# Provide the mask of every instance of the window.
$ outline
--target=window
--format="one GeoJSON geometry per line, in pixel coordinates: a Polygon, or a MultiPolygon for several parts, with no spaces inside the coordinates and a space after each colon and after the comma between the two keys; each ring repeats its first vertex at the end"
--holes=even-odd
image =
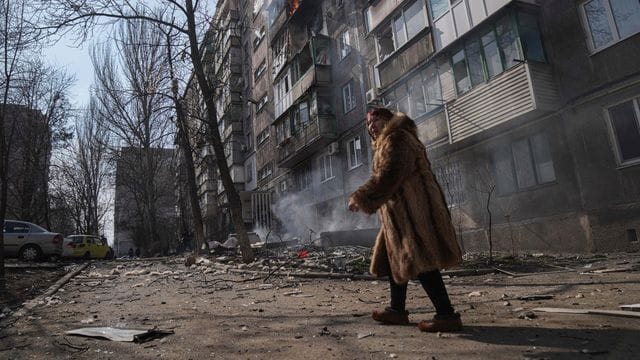
{"type": "Polygon", "coordinates": [[[259,13],[262,8],[264,1],[265,0],[256,0],[254,3],[253,13],[254,17],[259,13]]]}
{"type": "Polygon", "coordinates": [[[616,145],[616,152],[618,156],[619,163],[624,164],[640,162],[640,98],[636,98],[611,107],[608,110],[610,125],[616,145]]]}
{"type": "Polygon", "coordinates": [[[357,136],[352,139],[348,141],[347,145],[348,149],[348,162],[349,170],[353,169],[361,165],[362,165],[362,151],[361,140],[360,136],[357,136]]]}
{"type": "Polygon", "coordinates": [[[260,44],[265,35],[265,28],[263,25],[259,30],[255,30],[254,33],[255,37],[253,43],[254,49],[256,49],[260,44]]]}
{"type": "Polygon", "coordinates": [[[487,65],[488,76],[492,77],[502,72],[502,62],[499,51],[498,45],[496,39],[495,34],[492,30],[487,33],[481,37],[485,58],[487,65]]]}
{"type": "Polygon", "coordinates": [[[245,167],[246,182],[249,183],[253,181],[253,163],[251,162],[249,162],[245,167]]]}
{"type": "Polygon", "coordinates": [[[525,59],[543,62],[546,61],[544,50],[540,33],[538,26],[537,19],[533,15],[525,13],[518,13],[519,31],[523,47],[523,51],[525,59]]]}
{"type": "Polygon", "coordinates": [[[423,0],[415,0],[401,10],[384,29],[377,38],[379,61],[380,63],[390,54],[402,46],[415,36],[428,25],[426,13],[423,0]]]}
{"type": "Polygon", "coordinates": [[[257,82],[259,78],[263,75],[266,69],[266,60],[263,59],[259,66],[258,66],[254,72],[254,82],[257,82]]]}
{"type": "Polygon", "coordinates": [[[254,144],[253,132],[250,131],[250,132],[246,134],[246,150],[247,152],[251,152],[253,150],[254,144]]]}
{"type": "Polygon", "coordinates": [[[295,175],[298,191],[302,191],[310,188],[312,183],[311,170],[311,162],[303,165],[298,169],[296,170],[295,175]]]}
{"type": "Polygon", "coordinates": [[[263,180],[269,178],[272,174],[272,164],[270,161],[269,163],[262,167],[258,172],[258,180],[263,180]]]}
{"type": "Polygon", "coordinates": [[[307,101],[303,101],[293,107],[292,114],[292,118],[293,130],[296,134],[298,132],[308,124],[310,118],[309,109],[307,101]]]}
{"type": "Polygon", "coordinates": [[[332,156],[327,154],[325,154],[319,158],[320,180],[322,182],[326,181],[333,178],[334,177],[332,163],[332,156]]]}
{"type": "Polygon", "coordinates": [[[494,153],[493,159],[495,168],[497,189],[499,193],[510,193],[518,190],[525,189],[541,184],[555,181],[556,177],[553,162],[546,137],[542,133],[512,142],[507,148],[499,149],[494,153]]]}
{"type": "Polygon", "coordinates": [[[425,10],[423,1],[417,0],[404,9],[404,16],[406,24],[407,35],[408,39],[412,38],[416,35],[424,28],[427,26],[427,22],[425,10]]]}
{"type": "Polygon", "coordinates": [[[451,162],[439,167],[435,168],[435,175],[438,181],[441,186],[447,202],[448,206],[463,204],[466,200],[464,188],[464,178],[462,175],[461,165],[459,161],[455,162],[451,162]]]}
{"type": "Polygon", "coordinates": [[[5,221],[4,223],[3,232],[8,233],[28,233],[29,231],[29,226],[25,224],[14,222],[9,221],[5,221]]]}
{"type": "Polygon", "coordinates": [[[279,183],[279,187],[280,193],[286,193],[287,191],[288,186],[287,184],[287,180],[284,180],[279,183]]]}
{"type": "Polygon", "coordinates": [[[339,35],[339,39],[338,43],[339,47],[340,59],[342,59],[346,57],[351,51],[351,43],[350,38],[349,31],[350,30],[346,29],[339,35]]]}
{"type": "Polygon", "coordinates": [[[449,7],[449,0],[431,0],[429,2],[431,10],[431,15],[434,20],[438,18],[448,11],[449,7]]]}
{"type": "Polygon", "coordinates": [[[409,114],[412,118],[417,118],[429,112],[442,107],[442,100],[441,89],[436,64],[432,63],[427,67],[408,80],[408,82],[397,87],[383,96],[383,102],[386,107],[409,114]]]}
{"type": "Polygon", "coordinates": [[[485,77],[484,72],[484,67],[483,63],[480,43],[475,39],[473,39],[465,44],[465,52],[467,59],[469,70],[468,68],[470,78],[471,86],[474,86],[484,82],[485,77]]]}
{"type": "Polygon", "coordinates": [[[640,2],[637,0],[591,0],[582,2],[579,6],[582,18],[589,40],[589,45],[592,50],[598,50],[609,46],[636,33],[640,32],[640,2]]]}
{"type": "Polygon", "coordinates": [[[259,101],[257,105],[256,103],[256,113],[261,111],[265,106],[268,102],[268,96],[266,93],[259,101]]]}
{"type": "Polygon", "coordinates": [[[342,88],[343,104],[343,109],[345,114],[355,108],[356,104],[356,100],[354,90],[355,84],[353,80],[351,80],[342,88]]]}
{"type": "Polygon", "coordinates": [[[258,134],[257,141],[258,146],[262,145],[269,137],[270,136],[269,132],[269,128],[267,128],[258,134]]]}
{"type": "Polygon", "coordinates": [[[276,139],[278,144],[280,144],[291,137],[291,133],[290,118],[286,117],[284,119],[275,125],[276,131],[276,139]]]}
{"type": "Polygon", "coordinates": [[[514,28],[511,17],[505,17],[496,23],[496,32],[498,37],[498,41],[503,57],[504,68],[507,69],[512,67],[517,64],[517,62],[522,60],[520,53],[517,35],[514,28]]]}
{"type": "Polygon", "coordinates": [[[471,88],[471,84],[466,62],[466,56],[465,58],[464,48],[455,53],[452,58],[454,75],[456,86],[459,93],[462,93],[467,91],[471,88]]]}
{"type": "MultiPolygon", "coordinates": [[[[458,49],[451,57],[457,90],[459,94],[466,92],[476,85],[483,83],[522,61],[520,42],[511,16],[505,16],[478,36],[467,40],[463,48],[458,49]]],[[[545,60],[535,19],[529,18],[527,25],[529,29],[529,40],[531,47],[531,56],[538,60],[545,60]]]]}

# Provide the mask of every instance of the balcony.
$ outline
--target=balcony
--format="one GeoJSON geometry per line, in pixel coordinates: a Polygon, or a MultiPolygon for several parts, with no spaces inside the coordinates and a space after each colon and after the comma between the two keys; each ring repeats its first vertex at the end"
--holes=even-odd
{"type": "Polygon", "coordinates": [[[288,10],[286,5],[284,1],[278,0],[272,1],[267,10],[268,12],[268,23],[270,30],[270,42],[272,42],[279,31],[285,23],[288,18],[288,10]]]}
{"type": "Polygon", "coordinates": [[[384,1],[380,1],[373,5],[368,7],[365,12],[365,20],[367,23],[368,29],[373,30],[386,20],[389,16],[404,0],[386,0],[384,1]]]}
{"type": "Polygon", "coordinates": [[[331,67],[327,65],[316,65],[309,68],[295,84],[293,84],[289,92],[275,104],[274,118],[277,119],[288,110],[295,101],[305,94],[309,89],[315,85],[330,85],[332,80],[331,75],[331,67]]]}
{"type": "Polygon", "coordinates": [[[277,158],[278,166],[288,168],[292,167],[332,141],[336,140],[335,117],[326,115],[318,115],[315,119],[311,120],[305,127],[281,144],[277,150],[277,158]]]}
{"type": "Polygon", "coordinates": [[[529,62],[517,65],[497,76],[485,84],[477,87],[445,104],[449,129],[449,142],[454,143],[463,140],[481,132],[512,121],[524,121],[548,114],[560,108],[557,101],[559,97],[550,66],[542,63],[529,62]]]}
{"type": "Polygon", "coordinates": [[[392,53],[380,62],[377,66],[380,82],[380,87],[384,88],[396,80],[409,72],[413,68],[421,62],[428,58],[433,52],[433,45],[430,34],[427,30],[422,30],[422,34],[418,34],[411,43],[404,46],[392,53]]]}

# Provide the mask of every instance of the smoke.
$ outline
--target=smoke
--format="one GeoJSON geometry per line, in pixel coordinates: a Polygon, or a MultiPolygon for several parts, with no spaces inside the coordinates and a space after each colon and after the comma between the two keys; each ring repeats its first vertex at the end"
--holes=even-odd
{"type": "Polygon", "coordinates": [[[344,231],[377,227],[377,217],[365,215],[361,213],[352,213],[348,211],[346,198],[342,196],[318,204],[313,201],[313,194],[309,192],[288,195],[280,199],[272,208],[272,212],[280,221],[283,226],[283,235],[277,234],[284,239],[298,238],[304,241],[312,241],[319,238],[321,232],[344,231]]]}

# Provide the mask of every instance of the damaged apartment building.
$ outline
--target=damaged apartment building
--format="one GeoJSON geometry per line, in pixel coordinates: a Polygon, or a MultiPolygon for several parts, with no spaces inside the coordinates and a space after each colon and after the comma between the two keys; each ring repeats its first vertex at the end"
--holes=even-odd
{"type": "MultiPolygon", "coordinates": [[[[237,64],[225,67],[239,80],[222,82],[233,86],[219,93],[220,132],[228,149],[228,160],[244,201],[244,218],[250,227],[312,236],[330,230],[376,229],[376,218],[347,212],[347,196],[368,178],[372,153],[364,121],[368,106],[384,106],[407,113],[413,118],[445,193],[462,248],[467,251],[487,250],[491,238],[493,250],[514,251],[587,252],[638,249],[640,226],[640,65],[640,5],[637,0],[353,0],[266,0],[228,1],[218,1],[216,18],[238,23],[227,46],[216,48],[215,62],[237,64]]],[[[218,211],[224,210],[224,192],[221,186],[211,186],[218,211]]]]}

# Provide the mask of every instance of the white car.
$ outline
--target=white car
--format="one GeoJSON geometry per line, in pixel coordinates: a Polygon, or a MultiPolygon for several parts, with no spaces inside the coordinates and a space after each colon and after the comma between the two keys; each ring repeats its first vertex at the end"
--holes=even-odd
{"type": "Polygon", "coordinates": [[[3,228],[4,240],[4,256],[8,258],[13,257],[17,257],[24,261],[35,261],[54,256],[59,257],[62,253],[63,236],[61,234],[50,232],[43,228],[30,222],[13,220],[5,220],[3,228]]]}

